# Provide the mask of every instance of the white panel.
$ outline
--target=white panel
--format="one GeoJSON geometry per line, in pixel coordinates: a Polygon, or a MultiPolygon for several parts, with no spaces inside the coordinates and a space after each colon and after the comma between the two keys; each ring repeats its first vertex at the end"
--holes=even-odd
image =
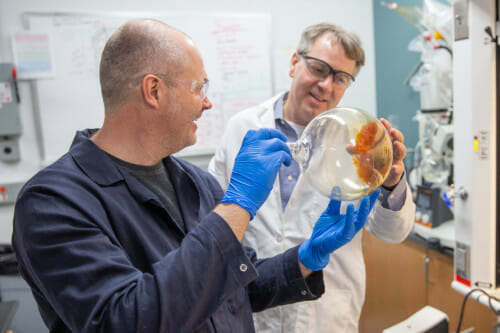
{"type": "Polygon", "coordinates": [[[455,141],[455,183],[457,187],[463,186],[468,194],[467,200],[458,199],[455,208],[456,241],[471,250],[466,255],[460,251],[456,251],[455,268],[464,264],[461,260],[466,256],[470,256],[470,265],[465,269],[471,274],[463,278],[470,279],[471,287],[481,287],[492,290],[496,284],[495,278],[496,248],[496,137],[497,133],[496,124],[495,45],[489,41],[484,29],[487,25],[494,27],[494,2],[490,0],[476,0],[469,3],[469,38],[454,43],[454,51],[455,141]]]}

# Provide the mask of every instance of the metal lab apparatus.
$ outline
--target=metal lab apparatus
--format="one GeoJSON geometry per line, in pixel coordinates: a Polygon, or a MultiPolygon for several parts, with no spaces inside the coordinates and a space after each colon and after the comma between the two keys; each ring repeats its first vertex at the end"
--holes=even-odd
{"type": "Polygon", "coordinates": [[[499,140],[498,97],[498,65],[499,47],[497,43],[498,23],[494,21],[498,10],[498,2],[491,0],[454,1],[455,39],[453,46],[454,62],[454,121],[455,129],[454,144],[455,188],[460,189],[459,194],[454,198],[455,228],[456,241],[454,258],[455,272],[453,287],[463,293],[474,288],[480,288],[492,295],[498,296],[500,283],[499,268],[499,240],[498,207],[500,207],[498,192],[499,188],[498,144],[499,140]]]}
{"type": "Polygon", "coordinates": [[[430,188],[421,186],[417,186],[416,195],[416,205],[415,222],[429,228],[437,227],[442,224],[442,223],[453,219],[453,215],[450,209],[446,204],[441,197],[441,192],[439,188],[430,188]]]}

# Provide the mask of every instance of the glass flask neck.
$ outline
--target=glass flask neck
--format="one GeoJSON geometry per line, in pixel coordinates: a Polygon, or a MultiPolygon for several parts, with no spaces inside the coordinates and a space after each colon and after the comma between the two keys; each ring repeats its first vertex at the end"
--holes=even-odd
{"type": "Polygon", "coordinates": [[[307,136],[303,138],[301,138],[295,142],[288,142],[287,144],[290,149],[293,159],[298,162],[302,170],[306,170],[308,162],[310,158],[311,152],[311,143],[307,136]]]}

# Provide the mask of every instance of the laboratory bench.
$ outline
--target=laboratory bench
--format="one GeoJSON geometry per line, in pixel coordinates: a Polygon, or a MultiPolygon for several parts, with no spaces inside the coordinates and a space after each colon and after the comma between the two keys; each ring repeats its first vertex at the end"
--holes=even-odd
{"type": "MultiPolygon", "coordinates": [[[[451,286],[454,277],[453,256],[454,233],[453,222],[449,221],[433,229],[415,224],[411,234],[402,244],[391,244],[383,242],[364,230],[362,243],[366,266],[366,297],[360,320],[360,333],[380,332],[384,329],[389,327],[406,319],[425,306],[429,305],[447,314],[449,318],[449,324],[450,332],[454,332],[457,327],[461,308],[464,295],[458,293],[451,286]]],[[[462,324],[462,330],[475,326],[475,332],[491,332],[498,319],[493,311],[472,299],[468,299],[462,324]]]]}
{"type": "Polygon", "coordinates": [[[453,220],[449,220],[441,224],[437,227],[431,228],[415,223],[412,231],[408,238],[408,239],[428,248],[435,250],[452,258],[455,244],[455,233],[453,220]]]}

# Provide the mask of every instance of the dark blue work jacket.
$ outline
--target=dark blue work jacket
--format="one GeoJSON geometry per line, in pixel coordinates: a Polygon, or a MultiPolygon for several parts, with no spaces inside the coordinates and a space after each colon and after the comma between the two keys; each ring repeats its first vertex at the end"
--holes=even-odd
{"type": "Polygon", "coordinates": [[[69,152],[52,165],[39,172],[22,189],[15,207],[13,241],[21,274],[31,287],[44,321],[52,332],[254,332],[251,311],[259,311],[272,306],[316,298],[323,293],[322,273],[315,273],[305,281],[300,274],[296,247],[283,254],[269,259],[257,260],[254,251],[243,247],[225,221],[212,210],[224,193],[211,175],[186,162],[173,157],[166,157],[165,162],[175,190],[188,233],[178,227],[158,198],[139,181],[117,167],[108,156],[88,138],[93,132],[88,130],[77,134],[69,152]]]}

